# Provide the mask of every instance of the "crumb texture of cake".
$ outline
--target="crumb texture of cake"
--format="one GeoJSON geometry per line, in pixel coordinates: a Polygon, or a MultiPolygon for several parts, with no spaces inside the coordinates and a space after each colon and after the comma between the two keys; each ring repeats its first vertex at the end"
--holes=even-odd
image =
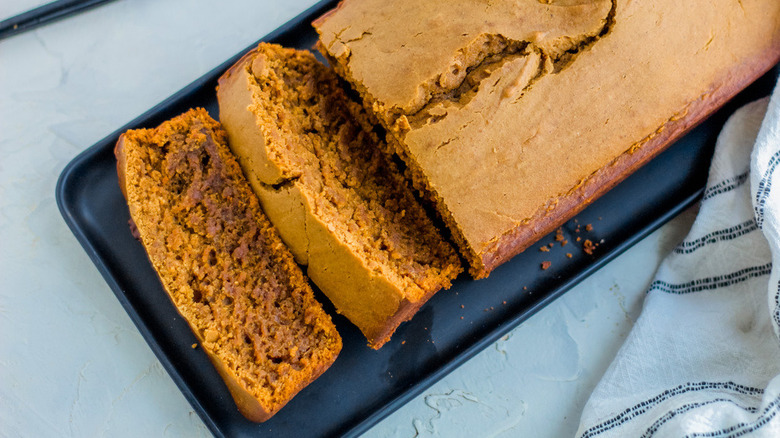
{"type": "Polygon", "coordinates": [[[416,187],[435,204],[476,277],[482,277],[572,216],[647,161],[780,60],[780,3],[776,0],[661,0],[645,2],[622,0],[500,0],[486,4],[467,0],[397,1],[345,0],[313,23],[320,35],[318,46],[336,70],[360,95],[366,108],[388,131],[388,141],[408,166],[416,187]]]}
{"type": "Polygon", "coordinates": [[[387,144],[375,133],[362,106],[348,98],[333,71],[316,60],[312,53],[261,43],[226,72],[219,81],[218,96],[221,121],[229,136],[230,145],[269,217],[300,263],[306,265],[309,277],[333,302],[338,312],[342,313],[362,331],[373,348],[379,348],[388,340],[400,323],[410,318],[436,291],[448,287],[462,269],[457,254],[430,220],[389,153],[387,144]]]}
{"type": "Polygon", "coordinates": [[[225,382],[242,414],[254,421],[266,421],[297,393],[321,374],[334,362],[343,344],[330,318],[316,300],[301,270],[260,208],[259,203],[227,145],[224,130],[202,109],[193,109],[152,129],[131,130],[121,136],[115,149],[120,184],[144,247],[165,289],[181,315],[186,319],[204,350],[225,382]]]}

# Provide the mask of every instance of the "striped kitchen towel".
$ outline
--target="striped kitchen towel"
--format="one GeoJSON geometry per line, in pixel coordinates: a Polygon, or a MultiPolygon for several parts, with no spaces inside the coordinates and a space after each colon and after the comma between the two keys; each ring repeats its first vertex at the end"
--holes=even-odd
{"type": "Polygon", "coordinates": [[[780,103],[780,90],[771,97],[751,103],[738,111],[729,119],[719,137],[698,216],[688,236],[663,262],[648,290],[641,314],[630,334],[584,408],[577,436],[581,438],[604,437],[736,437],[745,436],[780,437],[780,272],[772,266],[780,267],[780,103]]]}

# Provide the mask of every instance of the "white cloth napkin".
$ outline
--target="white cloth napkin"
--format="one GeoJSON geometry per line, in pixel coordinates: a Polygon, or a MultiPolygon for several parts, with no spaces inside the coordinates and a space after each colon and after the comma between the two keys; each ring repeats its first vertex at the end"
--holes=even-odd
{"type": "Polygon", "coordinates": [[[577,437],[734,437],[745,436],[780,437],[780,268],[780,235],[780,90],[771,97],[746,105],[730,118],[719,136],[699,214],[688,236],[662,263],[647,293],[641,315],[615,359],[592,394],[583,411],[577,437]]]}

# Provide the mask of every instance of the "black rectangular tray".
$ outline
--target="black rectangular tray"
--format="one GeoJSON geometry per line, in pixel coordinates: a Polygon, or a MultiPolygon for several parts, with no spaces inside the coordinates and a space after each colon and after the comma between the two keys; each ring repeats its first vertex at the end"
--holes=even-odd
{"type": "MultiPolygon", "coordinates": [[[[128,228],[129,213],[118,186],[113,147],[120,133],[131,128],[152,127],[195,106],[205,107],[214,118],[218,116],[215,89],[218,76],[238,59],[239,54],[77,156],[63,171],[56,187],[56,198],[63,217],[173,380],[215,436],[355,436],[365,431],[569,289],[699,199],[703,187],[716,137],[727,116],[738,106],[770,93],[777,77],[777,66],[727,105],[563,227],[567,246],[555,245],[548,253],[537,250],[542,245],[555,241],[551,235],[496,270],[485,280],[473,281],[462,275],[450,290],[435,295],[410,322],[402,324],[391,341],[378,351],[370,350],[359,331],[329,306],[320,294],[344,339],[344,348],[334,365],[270,420],[261,424],[249,422],[238,412],[224,384],[201,349],[190,348],[196,339],[167,297],[140,244],[131,235],[128,228]],[[601,243],[591,256],[583,252],[581,243],[586,239],[601,243]],[[541,270],[542,261],[551,261],[549,269],[541,270]],[[593,224],[593,231],[585,231],[585,224],[593,224]]],[[[331,1],[318,4],[263,39],[296,48],[312,48],[317,36],[309,23],[336,3],[331,1]]]]}

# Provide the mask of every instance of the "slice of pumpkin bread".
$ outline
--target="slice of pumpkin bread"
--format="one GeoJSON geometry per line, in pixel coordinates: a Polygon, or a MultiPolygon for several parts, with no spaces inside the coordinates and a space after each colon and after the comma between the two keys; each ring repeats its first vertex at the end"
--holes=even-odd
{"type": "Polygon", "coordinates": [[[268,215],[299,262],[308,266],[307,274],[333,302],[337,310],[349,319],[364,333],[371,347],[378,348],[388,341],[400,323],[408,319],[438,290],[449,287],[462,268],[454,249],[442,236],[413,195],[412,190],[387,151],[388,147],[373,130],[364,109],[347,97],[334,72],[317,61],[311,53],[261,43],[226,72],[219,80],[218,97],[221,121],[228,134],[231,147],[268,215]]]}
{"type": "Polygon", "coordinates": [[[195,109],[164,123],[155,129],[130,130],[121,136],[115,149],[120,184],[144,247],[167,292],[180,313],[188,322],[203,348],[226,383],[240,411],[251,421],[265,421],[332,364],[341,348],[341,339],[330,319],[316,300],[300,269],[261,210],[258,201],[225,143],[226,134],[204,109],[195,109]]]}

